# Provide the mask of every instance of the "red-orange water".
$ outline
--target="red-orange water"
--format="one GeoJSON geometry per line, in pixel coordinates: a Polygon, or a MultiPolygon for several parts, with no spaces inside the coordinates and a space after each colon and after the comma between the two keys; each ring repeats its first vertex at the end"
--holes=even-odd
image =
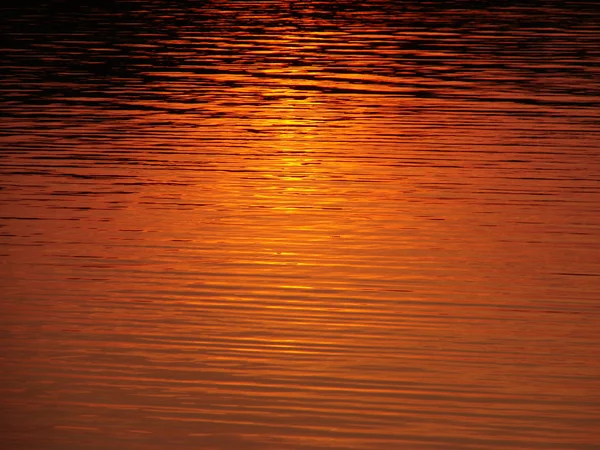
{"type": "Polygon", "coordinates": [[[2,51],[7,75],[2,78],[0,237],[2,257],[1,447],[8,450],[255,449],[594,449],[598,444],[600,239],[597,12],[550,1],[542,8],[512,7],[471,9],[458,1],[454,5],[333,2],[215,2],[195,5],[145,1],[112,6],[68,8],[57,3],[37,9],[3,9],[2,31],[9,39],[2,51]]]}

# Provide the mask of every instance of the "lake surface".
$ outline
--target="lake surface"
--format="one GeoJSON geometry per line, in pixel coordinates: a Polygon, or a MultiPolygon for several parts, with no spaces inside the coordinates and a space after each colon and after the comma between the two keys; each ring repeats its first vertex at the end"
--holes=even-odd
{"type": "Polygon", "coordinates": [[[0,8],[2,42],[0,186],[1,299],[0,446],[7,450],[144,450],[599,449],[600,432],[600,16],[589,2],[480,2],[476,9],[471,2],[161,1],[141,0],[75,6],[56,1],[0,8]]]}

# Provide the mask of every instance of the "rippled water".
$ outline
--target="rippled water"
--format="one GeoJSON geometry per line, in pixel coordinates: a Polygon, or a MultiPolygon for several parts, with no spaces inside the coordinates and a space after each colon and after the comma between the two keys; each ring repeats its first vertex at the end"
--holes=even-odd
{"type": "Polygon", "coordinates": [[[599,445],[600,401],[600,273],[599,18],[590,2],[480,2],[476,9],[471,2],[161,1],[144,0],[75,6],[56,1],[2,8],[2,90],[0,224],[2,262],[1,439],[2,449],[113,450],[152,449],[595,449],[599,445]]]}

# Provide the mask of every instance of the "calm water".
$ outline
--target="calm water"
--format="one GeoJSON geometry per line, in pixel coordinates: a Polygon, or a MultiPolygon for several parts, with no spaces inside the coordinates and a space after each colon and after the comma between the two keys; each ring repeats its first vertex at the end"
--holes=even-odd
{"type": "Polygon", "coordinates": [[[141,1],[75,7],[58,1],[2,9],[0,234],[1,269],[1,448],[8,450],[143,450],[598,449],[600,444],[600,16],[589,3],[556,1],[487,3],[474,10],[469,2],[313,1],[141,1]]]}

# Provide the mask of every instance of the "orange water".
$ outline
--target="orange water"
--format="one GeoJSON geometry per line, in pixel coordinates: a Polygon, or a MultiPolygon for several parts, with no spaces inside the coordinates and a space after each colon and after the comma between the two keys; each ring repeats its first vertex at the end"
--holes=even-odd
{"type": "Polygon", "coordinates": [[[315,2],[158,2],[146,1],[74,9],[58,3],[36,8],[3,8],[3,47],[0,217],[2,317],[0,390],[2,449],[104,450],[157,449],[283,450],[334,449],[598,449],[599,397],[600,201],[598,13],[582,4],[548,1],[538,8],[518,6],[473,9],[467,3],[315,2]]]}

